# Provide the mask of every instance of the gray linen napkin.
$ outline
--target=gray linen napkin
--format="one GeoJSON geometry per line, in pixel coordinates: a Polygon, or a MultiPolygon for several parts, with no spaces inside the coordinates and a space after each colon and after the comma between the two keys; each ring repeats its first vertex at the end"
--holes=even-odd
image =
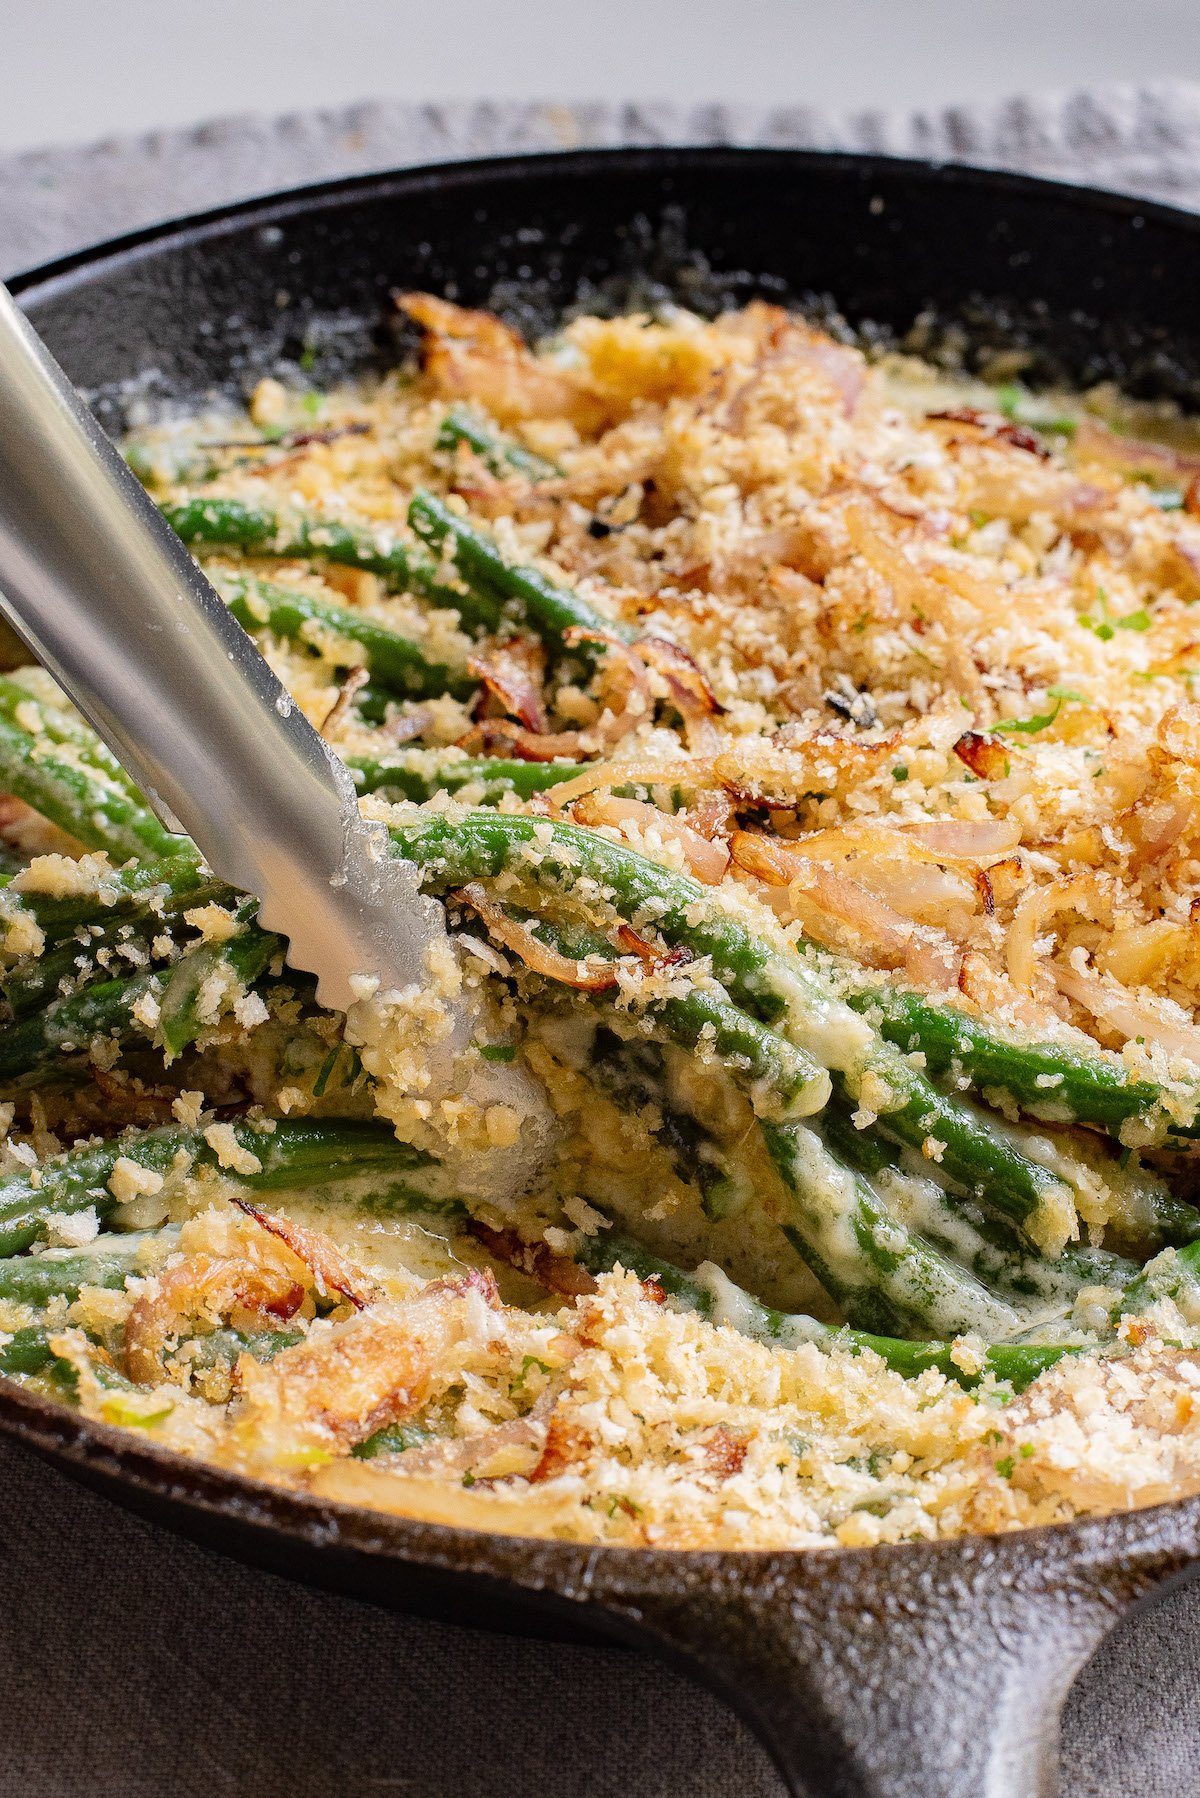
{"type": "MultiPolygon", "coordinates": [[[[778,1798],[782,1788],[762,1749],[724,1706],[675,1674],[632,1653],[515,1640],[387,1614],[239,1567],[128,1515],[0,1439],[0,1798],[345,1798],[390,1793],[430,1798],[778,1798]]],[[[835,119],[809,108],[758,110],[731,107],[368,104],[337,112],[232,120],[88,146],[0,158],[0,273],[8,274],[109,234],[279,187],[403,163],[595,144],[717,142],[856,148],[986,163],[1104,185],[1200,208],[1200,87],[1163,83],[902,116],[873,113],[835,119]]],[[[1200,1588],[1181,1588],[1125,1620],[1077,1682],[1064,1720],[1063,1798],[1188,1798],[1200,1793],[1200,1588]]]]}

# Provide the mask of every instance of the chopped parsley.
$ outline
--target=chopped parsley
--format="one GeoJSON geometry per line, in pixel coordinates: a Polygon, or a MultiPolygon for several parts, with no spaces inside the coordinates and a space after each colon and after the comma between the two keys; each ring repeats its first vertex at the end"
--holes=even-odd
{"type": "Polygon", "coordinates": [[[479,1046],[479,1052],[482,1058],[492,1063],[509,1063],[513,1061],[516,1053],[514,1046],[507,1044],[484,1044],[479,1046]]]}
{"type": "Polygon", "coordinates": [[[1085,704],[1089,703],[1085,695],[1067,688],[1051,687],[1047,691],[1054,704],[1052,710],[1023,720],[1011,719],[999,721],[992,727],[994,731],[1028,734],[1034,734],[1047,728],[1055,722],[1064,703],[1073,702],[1085,704]]]}
{"type": "Polygon", "coordinates": [[[1147,609],[1143,607],[1118,617],[1112,615],[1105,590],[1097,587],[1096,596],[1097,614],[1081,614],[1079,620],[1080,624],[1102,641],[1111,641],[1117,630],[1143,632],[1150,629],[1153,621],[1147,609]]]}

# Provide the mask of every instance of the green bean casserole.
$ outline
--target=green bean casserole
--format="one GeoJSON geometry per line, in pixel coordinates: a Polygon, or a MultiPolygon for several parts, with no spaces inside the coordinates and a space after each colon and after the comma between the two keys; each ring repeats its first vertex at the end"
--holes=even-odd
{"type": "Polygon", "coordinates": [[[580,316],[534,350],[493,315],[412,293],[397,302],[420,349],[391,374],[325,390],[317,364],[258,384],[247,407],[135,425],[125,451],[155,499],[436,900],[451,928],[419,986],[386,993],[365,969],[348,1015],[323,1010],[248,896],[217,882],[187,838],[171,834],[40,669],[1,676],[0,1371],[99,1420],[239,1473],[328,1498],[471,1527],[636,1545],[740,1548],[874,1543],[1044,1523],[1200,1491],[1200,706],[1200,433],[1180,415],[1108,392],[1032,393],[1015,357],[987,381],[899,351],[871,353],[761,301],[726,315],[580,316]]]}

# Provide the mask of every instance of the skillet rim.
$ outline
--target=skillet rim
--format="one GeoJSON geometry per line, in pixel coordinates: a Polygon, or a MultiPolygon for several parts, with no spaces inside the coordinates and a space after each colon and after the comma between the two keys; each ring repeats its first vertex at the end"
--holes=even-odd
{"type": "Polygon", "coordinates": [[[856,152],[741,145],[668,145],[569,150],[466,159],[365,172],[267,193],[166,219],[91,244],[5,278],[10,291],[19,297],[69,281],[71,277],[105,263],[118,264],[172,236],[198,243],[262,212],[280,218],[316,211],[367,190],[442,188],[517,175],[543,167],[599,176],[605,168],[743,165],[808,167],[858,173],[865,183],[876,172],[944,186],[984,186],[997,192],[1053,198],[1099,213],[1142,218],[1200,236],[1200,212],[1106,188],[1043,177],[982,164],[856,152]]]}
{"type": "MultiPolygon", "coordinates": [[[[328,1500],[232,1472],[156,1444],[129,1429],[89,1419],[0,1375],[0,1430],[78,1476],[100,1474],[105,1488],[124,1486],[163,1500],[172,1511],[183,1509],[270,1531],[314,1550],[335,1546],[353,1553],[515,1583],[542,1598],[565,1594],[573,1569],[580,1597],[588,1597],[598,1572],[611,1574],[610,1597],[644,1589],[657,1573],[691,1576],[744,1570],[748,1583],[787,1562],[874,1568],[897,1558],[934,1560],[1009,1555],[1054,1565],[1084,1567],[1175,1544],[1200,1555],[1200,1495],[1016,1530],[858,1547],[723,1549],[636,1547],[476,1530],[328,1500]]],[[[279,190],[159,221],[89,245],[9,277],[7,287],[18,298],[58,297],[103,268],[119,266],[172,239],[194,247],[261,216],[263,225],[332,208],[359,195],[478,186],[551,167],[595,181],[608,168],[672,170],[736,165],[855,172],[865,184],[877,174],[929,186],[969,186],[1000,194],[1059,200],[1087,213],[1145,220],[1200,237],[1200,213],[1100,187],[963,162],[769,146],[665,145],[528,153],[382,169],[279,190]]],[[[606,1614],[620,1618],[597,1590],[606,1614]]]]}

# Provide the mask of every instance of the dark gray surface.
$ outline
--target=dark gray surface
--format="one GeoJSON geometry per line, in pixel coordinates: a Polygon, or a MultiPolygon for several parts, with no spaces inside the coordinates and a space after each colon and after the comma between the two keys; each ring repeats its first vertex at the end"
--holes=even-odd
{"type": "MultiPolygon", "coordinates": [[[[631,1654],[504,1639],[387,1615],[234,1566],[124,1514],[13,1446],[0,1442],[0,1689],[6,1696],[1,1798],[69,1798],[101,1791],[109,1798],[227,1798],[397,1793],[409,1798],[678,1798],[778,1798],[781,1787],[762,1751],[725,1708],[668,1671],[631,1654]]],[[[913,117],[831,121],[810,111],[759,113],[731,109],[372,106],[269,123],[235,122],[89,148],[0,160],[0,270],[14,269],[136,224],[293,182],[408,161],[589,142],[730,140],[828,144],[953,156],[1116,185],[1200,206],[1200,94],[1167,86],[913,117]]],[[[1068,1709],[1064,1741],[1064,1798],[1188,1798],[1200,1792],[1200,1587],[1171,1595],[1125,1622],[1080,1679],[1068,1709]]]]}
{"type": "MultiPolygon", "coordinates": [[[[629,1652],[511,1639],[395,1616],[241,1568],[131,1517],[14,1445],[0,1445],[3,1605],[0,1611],[0,1688],[5,1696],[0,1792],[18,1798],[295,1798],[366,1798],[376,1793],[428,1798],[779,1798],[782,1789],[761,1748],[725,1707],[656,1663],[629,1652]]],[[[1189,1798],[1199,1790],[1200,1593],[1171,1594],[1121,1626],[1077,1684],[1065,1722],[1063,1798],[1189,1798]]]]}

